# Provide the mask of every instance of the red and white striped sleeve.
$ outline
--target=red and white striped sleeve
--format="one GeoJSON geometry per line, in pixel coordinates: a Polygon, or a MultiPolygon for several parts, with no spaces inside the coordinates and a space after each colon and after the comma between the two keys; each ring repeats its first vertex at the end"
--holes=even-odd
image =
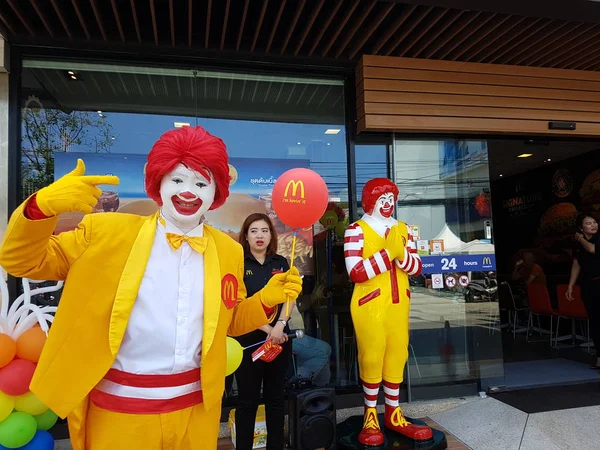
{"type": "Polygon", "coordinates": [[[409,229],[408,236],[408,241],[405,250],[404,258],[402,261],[396,260],[397,267],[405,272],[410,276],[417,276],[421,274],[422,270],[422,262],[416,248],[412,235],[409,229]]]}
{"type": "Polygon", "coordinates": [[[344,251],[346,268],[352,282],[359,283],[367,281],[382,273],[391,270],[392,265],[387,251],[383,249],[368,258],[363,259],[364,236],[361,228],[356,222],[346,229],[344,240],[344,251]]]}

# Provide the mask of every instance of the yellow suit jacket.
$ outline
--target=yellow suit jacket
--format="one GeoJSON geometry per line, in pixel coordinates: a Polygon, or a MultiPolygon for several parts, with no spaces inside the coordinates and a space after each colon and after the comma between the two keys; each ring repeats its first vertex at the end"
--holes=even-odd
{"type": "MultiPolygon", "coordinates": [[[[58,218],[33,221],[23,216],[24,204],[12,214],[0,253],[0,265],[13,276],[37,279],[66,281],[58,310],[30,387],[32,392],[52,410],[63,418],[70,414],[84,422],[88,394],[109,370],[119,349],[151,250],[156,229],[157,215],[144,217],[119,213],[103,213],[87,215],[75,230],[52,236],[58,218]]],[[[204,293],[204,326],[202,348],[201,371],[204,405],[207,410],[221,402],[226,372],[226,335],[241,335],[269,323],[262,307],[260,292],[247,300],[243,281],[244,263],[242,247],[227,235],[206,225],[203,232],[209,241],[205,254],[204,293]]]]}

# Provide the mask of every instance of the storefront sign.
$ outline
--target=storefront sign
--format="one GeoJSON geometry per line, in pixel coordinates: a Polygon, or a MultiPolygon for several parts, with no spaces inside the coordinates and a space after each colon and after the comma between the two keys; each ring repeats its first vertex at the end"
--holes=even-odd
{"type": "Polygon", "coordinates": [[[424,274],[460,272],[481,271],[494,271],[496,267],[495,254],[477,254],[475,255],[454,255],[432,256],[421,256],[424,274]]]}

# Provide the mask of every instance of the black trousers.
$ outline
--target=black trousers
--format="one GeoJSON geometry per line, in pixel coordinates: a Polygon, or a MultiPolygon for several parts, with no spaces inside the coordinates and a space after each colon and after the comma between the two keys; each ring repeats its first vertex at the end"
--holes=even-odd
{"type": "Polygon", "coordinates": [[[235,413],[236,435],[236,450],[251,450],[253,446],[255,419],[261,396],[261,384],[266,412],[267,440],[266,450],[282,450],[284,446],[284,391],[287,368],[291,359],[291,341],[283,344],[283,350],[273,362],[267,363],[260,360],[252,362],[251,356],[253,349],[245,350],[242,362],[235,374],[238,387],[238,400],[235,413]]]}
{"type": "Polygon", "coordinates": [[[600,279],[585,280],[581,286],[582,290],[581,294],[586,310],[588,314],[590,330],[590,335],[596,349],[596,355],[600,358],[600,279]]]}

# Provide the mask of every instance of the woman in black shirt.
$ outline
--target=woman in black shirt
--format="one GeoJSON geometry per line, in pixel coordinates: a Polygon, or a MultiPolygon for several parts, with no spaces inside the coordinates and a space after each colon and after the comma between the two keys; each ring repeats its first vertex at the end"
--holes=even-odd
{"type": "MultiPolygon", "coordinates": [[[[265,403],[267,434],[267,450],[282,450],[284,446],[284,388],[285,376],[291,356],[291,344],[286,335],[289,331],[284,304],[269,312],[272,319],[270,324],[237,338],[243,348],[270,338],[274,344],[282,345],[283,351],[272,361],[268,363],[261,360],[253,362],[251,356],[258,346],[245,350],[242,362],[235,374],[238,386],[238,401],[235,414],[236,428],[236,450],[251,450],[253,446],[255,419],[260,400],[261,384],[263,385],[263,395],[265,403]]],[[[245,254],[244,280],[248,297],[262,289],[273,275],[289,270],[288,260],[277,253],[277,234],[269,217],[263,214],[256,213],[249,216],[245,221],[240,232],[239,241],[243,246],[245,254]]],[[[290,312],[295,305],[290,305],[290,312]]]]}
{"type": "Polygon", "coordinates": [[[577,227],[579,231],[574,237],[577,242],[569,285],[567,291],[567,299],[572,300],[572,290],[578,278],[581,278],[581,296],[588,313],[590,330],[590,334],[593,340],[597,356],[596,364],[592,367],[600,369],[600,254],[598,242],[598,225],[596,220],[591,216],[584,214],[578,214],[576,221],[577,227]]]}

